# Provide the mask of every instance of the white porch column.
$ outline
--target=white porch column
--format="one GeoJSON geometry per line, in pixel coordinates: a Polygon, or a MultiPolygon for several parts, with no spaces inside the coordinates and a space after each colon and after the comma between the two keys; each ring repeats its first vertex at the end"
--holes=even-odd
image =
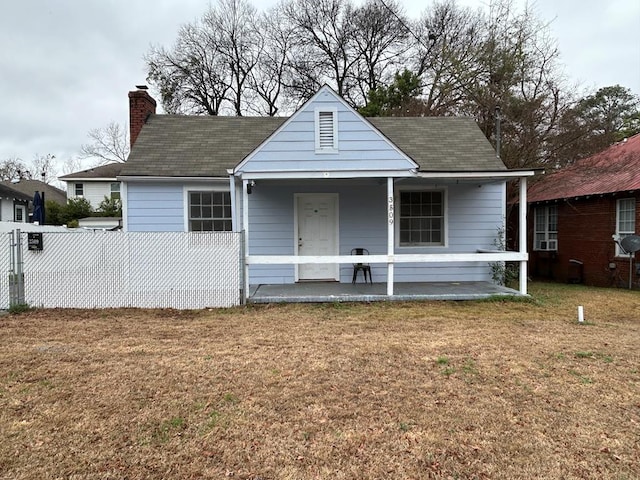
{"type": "Polygon", "coordinates": [[[244,250],[241,254],[242,254],[244,269],[244,302],[248,301],[249,293],[249,267],[247,263],[247,258],[249,254],[249,211],[247,187],[248,181],[244,178],[242,181],[242,202],[241,206],[242,214],[242,226],[244,250]]]}
{"type": "MultiPolygon", "coordinates": [[[[394,234],[395,229],[394,226],[395,213],[394,208],[394,183],[393,178],[389,177],[387,179],[387,187],[388,223],[388,242],[387,255],[391,258],[394,254],[394,247],[395,243],[394,234]]],[[[393,260],[388,261],[387,284],[387,295],[392,297],[394,289],[394,265],[393,260]]]]}
{"type": "MultiPolygon", "coordinates": [[[[519,253],[527,253],[527,177],[520,177],[519,194],[519,253]]],[[[526,295],[527,293],[527,260],[520,261],[519,278],[519,288],[521,294],[526,295]]]]}

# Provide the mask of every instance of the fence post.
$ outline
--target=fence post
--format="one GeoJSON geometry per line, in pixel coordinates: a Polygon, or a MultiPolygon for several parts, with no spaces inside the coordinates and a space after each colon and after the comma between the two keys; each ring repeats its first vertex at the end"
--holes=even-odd
{"type": "Polygon", "coordinates": [[[23,256],[21,240],[21,231],[18,229],[10,232],[9,235],[11,236],[10,245],[10,259],[9,282],[9,299],[10,306],[17,305],[21,305],[25,303],[24,279],[23,266],[23,256]]]}

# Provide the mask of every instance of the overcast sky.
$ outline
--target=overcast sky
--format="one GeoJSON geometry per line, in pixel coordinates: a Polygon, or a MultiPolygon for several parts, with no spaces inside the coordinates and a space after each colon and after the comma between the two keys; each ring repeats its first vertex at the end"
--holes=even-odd
{"type": "MultiPolygon", "coordinates": [[[[88,142],[87,133],[90,129],[103,127],[112,121],[128,125],[128,92],[138,84],[145,83],[146,73],[143,57],[151,45],[172,46],[181,25],[192,21],[206,10],[210,2],[202,0],[0,0],[0,160],[17,157],[29,163],[36,155],[54,154],[59,162],[59,174],[63,174],[62,164],[66,159],[77,156],[81,145],[88,142]]],[[[640,95],[640,0],[538,0],[530,3],[541,19],[550,22],[553,36],[557,39],[567,77],[590,91],[605,86],[619,84],[640,95]]],[[[401,0],[410,17],[417,19],[430,0],[401,0]]],[[[460,4],[475,7],[486,5],[489,0],[459,0],[460,4]]],[[[252,0],[261,11],[275,4],[276,0],[252,0]]]]}

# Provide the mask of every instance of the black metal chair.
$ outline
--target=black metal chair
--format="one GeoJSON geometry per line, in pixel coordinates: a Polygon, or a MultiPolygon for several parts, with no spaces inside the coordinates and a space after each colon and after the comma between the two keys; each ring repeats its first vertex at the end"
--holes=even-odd
{"type": "MultiPolygon", "coordinates": [[[[372,283],[371,268],[368,263],[359,262],[353,264],[353,272],[352,283],[356,283],[358,272],[362,270],[365,282],[367,284],[367,273],[369,278],[369,282],[372,283]]],[[[353,248],[351,251],[351,255],[369,255],[369,251],[364,248],[353,248]]]]}

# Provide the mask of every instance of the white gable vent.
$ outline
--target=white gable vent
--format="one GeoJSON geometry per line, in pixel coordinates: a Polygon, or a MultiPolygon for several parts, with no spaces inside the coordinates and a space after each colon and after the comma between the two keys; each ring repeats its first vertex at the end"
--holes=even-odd
{"type": "Polygon", "coordinates": [[[316,152],[337,152],[337,110],[326,110],[316,110],[316,152]]]}

